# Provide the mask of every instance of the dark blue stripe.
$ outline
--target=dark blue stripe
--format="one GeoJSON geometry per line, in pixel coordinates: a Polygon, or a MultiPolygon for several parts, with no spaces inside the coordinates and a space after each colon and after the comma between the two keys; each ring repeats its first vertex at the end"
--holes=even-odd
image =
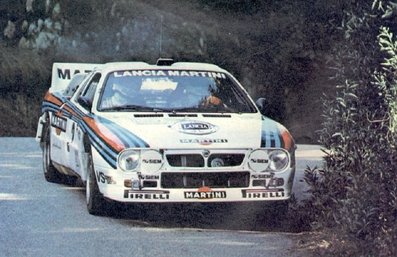
{"type": "Polygon", "coordinates": [[[276,122],[268,118],[266,118],[262,120],[262,130],[261,147],[281,148],[282,146],[282,139],[276,122]]]}
{"type": "Polygon", "coordinates": [[[102,150],[113,159],[117,159],[117,157],[118,153],[113,149],[108,146],[95,132],[84,123],[80,124],[84,127],[89,137],[91,142],[95,142],[98,146],[98,147],[100,146],[102,150]]]}

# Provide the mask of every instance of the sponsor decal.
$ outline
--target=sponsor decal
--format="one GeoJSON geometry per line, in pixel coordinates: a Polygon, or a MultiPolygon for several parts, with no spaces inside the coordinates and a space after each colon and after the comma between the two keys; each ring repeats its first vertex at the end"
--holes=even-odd
{"type": "Polygon", "coordinates": [[[196,191],[188,191],[184,192],[184,195],[185,199],[223,199],[227,197],[226,192],[224,191],[213,191],[209,188],[207,187],[203,187],[196,191]]]}
{"type": "Polygon", "coordinates": [[[70,80],[72,76],[74,76],[75,74],[84,73],[88,73],[92,71],[90,70],[81,70],[77,69],[73,70],[69,69],[62,69],[58,68],[57,70],[58,78],[64,80],[70,80]]]}
{"type": "Polygon", "coordinates": [[[67,123],[67,119],[65,118],[54,115],[53,115],[51,119],[51,125],[56,128],[64,132],[66,131],[67,123]]]}
{"type": "Polygon", "coordinates": [[[125,70],[127,71],[122,71],[114,72],[114,77],[122,77],[141,76],[139,77],[146,76],[162,76],[193,77],[207,77],[221,79],[225,79],[226,75],[223,73],[218,72],[200,71],[195,71],[173,70],[125,70]]]}
{"type": "Polygon", "coordinates": [[[242,198],[251,199],[264,199],[277,198],[284,197],[285,195],[284,191],[279,191],[261,190],[242,190],[242,198]]]}
{"type": "Polygon", "coordinates": [[[146,164],[161,164],[162,162],[162,160],[160,159],[143,159],[142,162],[146,164]]]}
{"type": "Polygon", "coordinates": [[[140,179],[149,180],[158,180],[160,179],[159,175],[138,175],[140,179]]]}
{"type": "Polygon", "coordinates": [[[102,172],[98,172],[97,170],[97,179],[98,183],[109,184],[116,184],[116,183],[112,178],[112,177],[106,175],[102,172]]]}
{"type": "Polygon", "coordinates": [[[210,129],[210,125],[208,124],[198,122],[196,123],[193,122],[189,123],[181,124],[182,131],[183,130],[206,130],[210,129]]]}
{"type": "Polygon", "coordinates": [[[169,192],[167,191],[141,191],[125,190],[124,193],[124,198],[140,200],[168,200],[169,198],[169,192]]]}
{"type": "Polygon", "coordinates": [[[275,175],[263,174],[253,174],[252,173],[251,178],[256,179],[267,179],[275,177],[273,176],[275,175]]]}
{"type": "Polygon", "coordinates": [[[228,143],[228,140],[226,139],[217,139],[205,138],[203,139],[180,139],[180,143],[187,144],[192,144],[209,145],[215,143],[228,143]]]}
{"type": "Polygon", "coordinates": [[[251,157],[250,162],[260,164],[266,164],[270,161],[267,159],[260,159],[256,158],[252,158],[251,157]]]}
{"type": "Polygon", "coordinates": [[[182,121],[170,126],[173,128],[177,130],[182,133],[196,135],[205,135],[215,133],[218,129],[218,127],[212,124],[206,122],[196,121],[182,121]]]}

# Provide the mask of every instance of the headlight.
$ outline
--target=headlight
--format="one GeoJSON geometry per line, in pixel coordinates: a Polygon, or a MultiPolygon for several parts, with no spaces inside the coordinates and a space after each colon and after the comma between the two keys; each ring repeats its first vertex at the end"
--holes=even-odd
{"type": "Polygon", "coordinates": [[[288,155],[285,151],[281,150],[274,150],[269,152],[269,168],[274,171],[278,172],[283,170],[287,167],[289,163],[289,159],[288,155]]]}
{"type": "Polygon", "coordinates": [[[248,164],[251,169],[256,172],[265,172],[269,165],[269,157],[267,151],[262,149],[258,149],[253,151],[252,151],[248,159],[248,164]]]}
{"type": "Polygon", "coordinates": [[[119,155],[118,162],[119,167],[124,171],[135,171],[137,168],[139,164],[140,160],[140,152],[135,150],[126,150],[119,155]]]}
{"type": "Polygon", "coordinates": [[[140,172],[148,174],[152,174],[160,170],[163,164],[163,159],[162,154],[158,151],[153,149],[149,149],[149,150],[142,151],[141,156],[141,161],[140,172]]]}

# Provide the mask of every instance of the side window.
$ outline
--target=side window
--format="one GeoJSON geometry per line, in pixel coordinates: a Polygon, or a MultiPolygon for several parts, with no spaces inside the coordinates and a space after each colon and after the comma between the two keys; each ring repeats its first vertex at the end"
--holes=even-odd
{"type": "Polygon", "coordinates": [[[92,102],[94,97],[95,91],[101,77],[101,74],[98,73],[94,75],[92,79],[83,91],[81,96],[85,97],[86,99],[91,101],[92,102]]]}
{"type": "Polygon", "coordinates": [[[86,109],[89,110],[91,109],[95,93],[97,86],[101,77],[101,75],[100,73],[96,73],[88,83],[82,91],[80,95],[77,100],[80,105],[86,109]]]}
{"type": "Polygon", "coordinates": [[[78,88],[81,84],[84,79],[85,79],[86,75],[87,74],[77,74],[79,75],[74,75],[74,76],[68,85],[64,92],[64,95],[69,98],[71,98],[73,94],[77,91],[78,88]]]}

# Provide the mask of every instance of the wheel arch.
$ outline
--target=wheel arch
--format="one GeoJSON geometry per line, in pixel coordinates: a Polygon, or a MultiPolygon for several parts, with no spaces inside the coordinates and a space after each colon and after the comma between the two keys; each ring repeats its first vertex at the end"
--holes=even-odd
{"type": "Polygon", "coordinates": [[[36,139],[40,144],[41,147],[45,146],[44,145],[44,141],[46,138],[47,130],[49,129],[50,123],[50,113],[48,112],[44,112],[40,117],[39,119],[38,126],[36,134],[36,139]]]}

